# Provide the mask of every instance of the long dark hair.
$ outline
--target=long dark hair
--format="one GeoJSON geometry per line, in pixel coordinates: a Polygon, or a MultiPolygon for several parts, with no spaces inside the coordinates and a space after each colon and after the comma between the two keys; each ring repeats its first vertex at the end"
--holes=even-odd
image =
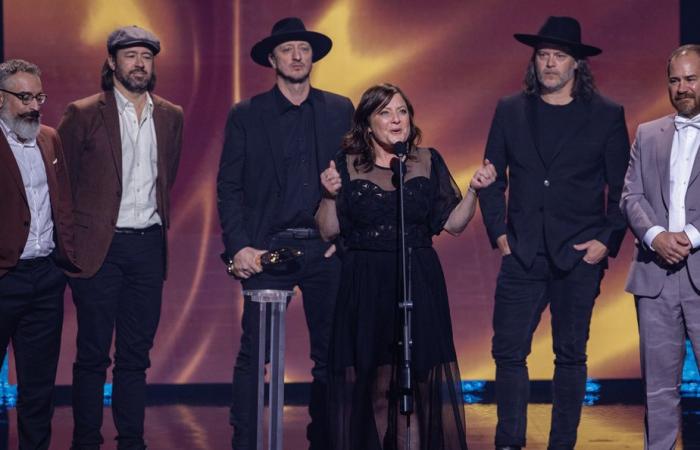
{"type": "Polygon", "coordinates": [[[410,101],[399,87],[388,83],[371,86],[364,92],[354,113],[352,126],[349,132],[343,137],[342,148],[347,154],[356,154],[361,155],[354,162],[354,170],[366,172],[372,169],[376,159],[370,128],[370,118],[372,114],[382,109],[390,102],[394,95],[399,94],[405,101],[409,114],[410,131],[407,141],[409,152],[409,158],[419,143],[422,135],[420,129],[414,124],[414,110],[410,101]]]}
{"type": "MultiPolygon", "coordinates": [[[[106,58],[101,70],[101,89],[104,91],[112,91],[114,88],[114,79],[113,81],[114,72],[111,68],[109,64],[109,60],[106,58]]],[[[153,68],[149,82],[147,86],[147,91],[151,92],[154,90],[156,82],[156,76],[155,63],[153,68]]],[[[116,54],[110,54],[110,55],[116,63],[116,54]]]]}
{"type": "MultiPolygon", "coordinates": [[[[576,59],[577,65],[577,69],[575,69],[575,77],[571,95],[574,98],[578,98],[587,101],[589,101],[597,91],[594,78],[588,62],[585,58],[576,59]]],[[[524,82],[524,92],[528,95],[541,95],[542,91],[537,75],[535,62],[536,50],[533,54],[527,67],[524,82]]]]}

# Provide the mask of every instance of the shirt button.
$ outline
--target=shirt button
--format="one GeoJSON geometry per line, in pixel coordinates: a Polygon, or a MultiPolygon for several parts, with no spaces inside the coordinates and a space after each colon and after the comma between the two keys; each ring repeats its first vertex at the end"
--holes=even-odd
{"type": "Polygon", "coordinates": [[[543,183],[545,187],[549,187],[550,185],[550,184],[549,180],[545,179],[543,183]]]}

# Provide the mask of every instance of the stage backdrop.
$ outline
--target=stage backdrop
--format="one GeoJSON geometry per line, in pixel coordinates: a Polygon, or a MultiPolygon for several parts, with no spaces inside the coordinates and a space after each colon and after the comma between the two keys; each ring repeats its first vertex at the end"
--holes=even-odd
{"type": "MultiPolygon", "coordinates": [[[[56,127],[67,102],[98,92],[100,68],[105,58],[105,39],[113,28],[134,23],[154,31],[161,38],[163,51],[156,59],[158,78],[157,93],[184,107],[186,117],[183,156],[174,194],[169,274],[149,380],[156,383],[229,382],[240,335],[241,286],[226,275],[218,256],[222,249],[216,206],[215,181],[226,113],[234,102],[272,87],[273,71],[255,65],[249,57],[250,46],[269,33],[274,21],[286,16],[301,16],[309,28],[328,34],[335,41],[330,55],[313,67],[312,85],[349,96],[355,104],[366,87],[385,81],[401,85],[416,107],[416,121],[424,132],[424,144],[440,149],[463,190],[481,157],[497,98],[518,91],[531,50],[512,39],[513,32],[535,33],[548,15],[573,15],[582,22],[584,41],[605,50],[591,61],[601,92],[625,106],[629,133],[633,134],[637,124],[671,112],[665,89],[665,60],[678,41],[678,2],[589,0],[483,1],[358,0],[172,1],[45,0],[29,2],[5,0],[5,56],[32,60],[42,68],[45,93],[49,95],[42,120],[56,127]]],[[[479,214],[461,237],[441,236],[434,240],[447,276],[456,344],[462,375],[468,379],[493,379],[495,368],[490,356],[492,300],[500,257],[489,247],[479,214]]],[[[638,378],[637,327],[632,298],[622,291],[632,251],[631,236],[607,271],[593,317],[589,349],[590,376],[600,378],[638,378]]],[[[294,301],[289,312],[287,381],[309,380],[308,340],[300,301],[294,301]]],[[[549,316],[545,315],[535,338],[529,364],[532,378],[551,378],[552,363],[549,316]]],[[[76,327],[74,309],[67,295],[63,346],[57,383],[70,384],[76,327]]]]}

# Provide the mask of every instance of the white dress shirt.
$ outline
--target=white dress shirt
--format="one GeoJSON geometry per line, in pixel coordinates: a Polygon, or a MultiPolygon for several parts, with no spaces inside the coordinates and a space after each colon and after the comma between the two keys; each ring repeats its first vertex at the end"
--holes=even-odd
{"type": "MultiPolygon", "coordinates": [[[[676,130],[674,134],[670,159],[669,214],[669,222],[668,231],[675,232],[685,231],[694,249],[700,247],[700,233],[693,224],[686,223],[686,195],[689,181],[700,143],[700,129],[696,126],[680,126],[676,124],[676,130]]],[[[643,240],[648,247],[653,249],[651,244],[658,234],[667,230],[661,226],[653,226],[646,232],[643,240]]],[[[687,122],[700,122],[700,114],[686,121],[687,122]]]]}
{"type": "Polygon", "coordinates": [[[0,126],[11,149],[20,171],[26,195],[31,217],[28,237],[20,259],[28,259],[48,256],[55,247],[53,239],[53,227],[52,214],[46,170],[41,152],[35,139],[29,141],[21,142],[15,133],[8,128],[4,121],[0,120],[0,126]]]}
{"type": "Polygon", "coordinates": [[[121,141],[122,145],[122,182],[123,186],[120,207],[116,226],[122,228],[131,228],[142,229],[153,225],[162,223],[157,211],[156,189],[157,171],[157,145],[153,117],[153,100],[147,92],[147,100],[139,122],[134,104],[115,88],[114,90],[119,116],[121,141]]]}

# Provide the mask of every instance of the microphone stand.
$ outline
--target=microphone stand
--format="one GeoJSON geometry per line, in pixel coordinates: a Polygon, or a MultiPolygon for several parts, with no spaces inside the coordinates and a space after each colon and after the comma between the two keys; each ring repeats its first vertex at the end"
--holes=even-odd
{"type": "Polygon", "coordinates": [[[394,143],[394,150],[397,157],[396,164],[399,168],[394,172],[398,174],[398,196],[399,210],[398,225],[400,250],[401,278],[401,298],[398,305],[401,319],[401,336],[399,342],[400,350],[399,382],[400,402],[399,406],[400,414],[406,416],[406,449],[410,450],[411,446],[410,435],[410,419],[414,409],[411,356],[412,338],[411,320],[413,304],[411,296],[410,251],[407,247],[405,233],[405,200],[404,191],[405,163],[400,159],[407,156],[408,150],[405,142],[394,143]]]}

